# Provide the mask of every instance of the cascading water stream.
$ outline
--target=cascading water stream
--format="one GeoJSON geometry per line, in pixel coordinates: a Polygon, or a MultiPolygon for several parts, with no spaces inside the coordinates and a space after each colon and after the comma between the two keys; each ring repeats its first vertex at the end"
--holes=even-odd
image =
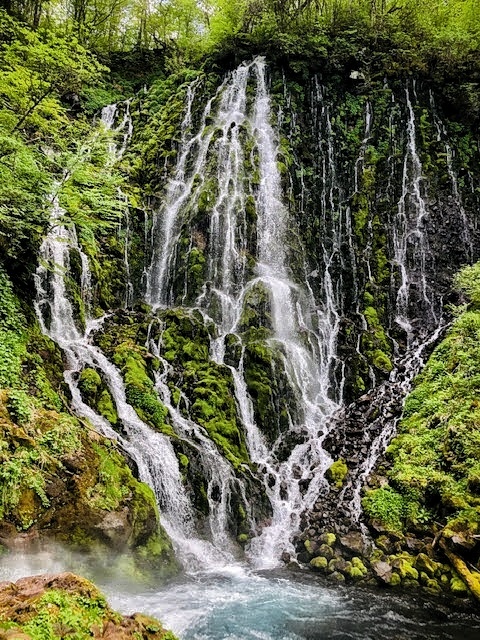
{"type": "Polygon", "coordinates": [[[423,169],[417,149],[416,121],[409,88],[405,87],[405,95],[407,110],[407,140],[402,173],[402,191],[397,207],[397,212],[393,229],[394,259],[399,271],[400,285],[397,290],[396,301],[397,312],[396,321],[399,326],[406,331],[409,344],[428,335],[428,330],[437,327],[440,321],[438,302],[428,281],[428,273],[432,270],[433,256],[430,249],[425,226],[429,215],[425,192],[425,180],[423,169]],[[416,302],[416,314],[422,313],[426,331],[419,336],[412,325],[412,291],[415,287],[418,291],[419,298],[416,302]]]}
{"type": "MultiPolygon", "coordinates": [[[[152,487],[162,512],[162,523],[183,559],[194,566],[222,564],[234,558],[226,550],[221,558],[218,549],[209,542],[199,538],[196,532],[194,512],[183,482],[179,464],[170,439],[166,436],[154,431],[140,419],[127,401],[124,382],[119,371],[91,341],[91,336],[99,327],[103,320],[87,320],[85,330],[80,329],[74,308],[68,297],[66,278],[70,273],[70,252],[78,252],[82,264],[81,287],[84,303],[88,302],[91,280],[88,259],[78,242],[74,225],[63,224],[64,213],[56,194],[52,201],[51,230],[42,243],[39,254],[40,262],[35,277],[37,294],[35,306],[42,331],[58,344],[64,353],[67,365],[64,375],[72,397],[72,408],[79,417],[86,419],[102,434],[119,442],[124,451],[133,458],[138,468],[140,479],[152,487]],[[109,423],[83,401],[78,382],[80,373],[86,367],[91,367],[99,371],[111,394],[124,432],[122,436],[115,432],[109,423]]],[[[114,109],[108,108],[103,111],[112,117],[103,124],[108,127],[114,122],[114,109]]],[[[110,154],[119,157],[116,149],[110,146],[110,154]]],[[[206,446],[202,455],[208,456],[209,451],[206,446]]],[[[216,521],[222,517],[216,513],[216,521]]]]}
{"type": "MultiPolygon", "coordinates": [[[[125,152],[133,134],[133,122],[130,111],[131,99],[120,104],[123,111],[123,116],[119,123],[115,126],[117,120],[119,115],[119,105],[115,104],[108,105],[101,110],[101,122],[105,129],[112,132],[113,136],[108,146],[109,156],[109,163],[114,164],[120,161],[125,152]]],[[[128,309],[132,305],[134,289],[131,279],[131,274],[129,258],[130,231],[130,220],[129,203],[128,198],[119,186],[118,191],[118,199],[122,204],[122,208],[124,212],[125,223],[124,257],[125,273],[126,277],[124,306],[128,309]]]]}
{"type": "MultiPolygon", "coordinates": [[[[428,279],[433,267],[433,256],[430,249],[425,224],[428,217],[428,207],[423,184],[423,171],[416,144],[417,135],[414,112],[408,86],[405,90],[407,113],[406,131],[407,136],[402,175],[402,191],[397,207],[397,215],[393,229],[395,259],[400,275],[400,284],[396,295],[397,311],[396,322],[407,332],[407,350],[402,356],[397,355],[392,372],[388,380],[375,390],[375,402],[379,408],[378,415],[369,427],[373,432],[378,431],[378,435],[370,442],[368,454],[357,470],[352,495],[348,497],[350,514],[353,523],[360,524],[362,516],[361,495],[364,486],[390,441],[395,435],[398,422],[401,416],[392,409],[396,399],[406,397],[416,376],[425,364],[430,350],[447,326],[440,312],[441,300],[431,287],[428,279]],[[422,327],[414,327],[411,306],[411,288],[420,292],[420,299],[415,301],[415,315],[424,314],[422,327]]],[[[467,216],[460,195],[457,178],[453,166],[453,150],[449,143],[446,130],[436,110],[433,95],[430,92],[430,101],[438,142],[442,142],[445,148],[447,169],[452,185],[452,194],[459,213],[461,228],[461,234],[467,254],[470,260],[473,252],[467,216]]],[[[392,93],[392,109],[389,129],[393,131],[393,109],[395,102],[392,93]]],[[[340,496],[340,504],[345,498],[345,489],[340,496]]],[[[395,151],[392,137],[392,152],[391,161],[395,151]]]]}
{"type": "Polygon", "coordinates": [[[208,279],[196,304],[216,322],[219,337],[212,341],[212,356],[219,363],[224,363],[226,335],[233,334],[242,342],[241,322],[245,302],[253,290],[261,288],[268,296],[272,330],[268,343],[278,354],[291,388],[301,408],[300,415],[291,421],[290,434],[285,434],[269,447],[255,422],[253,408],[243,373],[243,354],[237,367],[231,366],[238,406],[244,426],[251,459],[264,472],[265,488],[273,509],[271,524],[251,541],[249,555],[258,566],[276,566],[283,549],[293,550],[290,540],[299,525],[300,515],[315,499],[324,484],[323,473],[332,461],[321,445],[326,418],[339,406],[331,398],[330,372],[334,360],[338,321],[332,289],[325,291],[325,306],[316,304],[310,289],[296,283],[288,263],[288,212],[283,202],[280,170],[277,165],[278,145],[271,122],[271,105],[267,88],[265,62],[259,57],[254,62],[241,66],[226,79],[217,93],[218,109],[213,109],[213,99],[208,102],[198,132],[188,135],[194,89],[189,91],[177,166],[167,190],[165,204],[154,223],[157,238],[149,272],[148,301],[156,307],[175,299],[171,287],[176,266],[175,254],[180,232],[199,203],[203,186],[212,175],[217,187],[209,203],[208,279]],[[253,198],[256,216],[256,265],[253,273],[247,273],[245,254],[247,250],[245,204],[253,198]],[[278,448],[293,431],[300,436],[301,443],[294,446],[286,461],[278,462],[278,448]],[[245,160],[251,160],[258,174],[258,183],[254,185],[244,179],[245,160]],[[241,136],[246,132],[252,141],[251,157],[246,159],[241,136]],[[257,85],[251,109],[248,103],[247,86],[252,80],[257,85]]]}
{"type": "Polygon", "coordinates": [[[151,485],[159,503],[164,509],[164,525],[174,540],[178,529],[186,538],[193,529],[193,519],[183,486],[177,460],[168,437],[154,432],[138,418],[135,412],[126,401],[124,384],[119,372],[98,349],[89,342],[90,333],[98,326],[99,321],[88,321],[85,333],[79,329],[74,318],[74,310],[68,298],[64,279],[69,272],[69,256],[71,251],[77,251],[82,258],[82,282],[90,281],[87,259],[78,243],[74,227],[67,227],[60,222],[64,214],[55,196],[53,201],[52,228],[40,247],[40,264],[36,273],[37,299],[35,305],[38,317],[44,332],[62,348],[67,362],[65,378],[72,396],[72,406],[76,414],[90,421],[97,430],[104,435],[119,441],[122,447],[136,461],[141,479],[151,485]],[[82,399],[78,384],[78,376],[85,366],[93,367],[100,371],[113,397],[126,437],[120,437],[111,427],[108,422],[91,409],[82,399]]]}

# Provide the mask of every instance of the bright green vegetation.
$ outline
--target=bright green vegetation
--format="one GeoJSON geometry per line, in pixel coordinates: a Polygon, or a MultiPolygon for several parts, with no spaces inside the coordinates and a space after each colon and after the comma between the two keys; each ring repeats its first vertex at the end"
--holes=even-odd
{"type": "Polygon", "coordinates": [[[370,518],[378,519],[391,529],[400,530],[406,527],[439,521],[446,527],[446,531],[476,534],[480,524],[480,435],[478,429],[480,417],[479,399],[480,393],[480,263],[462,270],[457,278],[457,283],[470,297],[470,305],[459,308],[451,329],[430,358],[423,372],[417,377],[413,391],[408,396],[398,434],[387,450],[387,455],[393,464],[388,474],[390,486],[368,492],[363,501],[364,510],[370,518]]]}
{"type": "MultiPolygon", "coordinates": [[[[65,411],[67,403],[62,375],[63,365],[58,348],[47,338],[41,335],[38,325],[27,317],[6,273],[0,270],[0,344],[2,350],[0,360],[0,520],[8,524],[6,537],[13,539],[21,532],[38,531],[39,535],[60,540],[83,550],[113,547],[120,551],[134,550],[137,567],[154,566],[168,575],[176,571],[171,544],[159,523],[157,506],[152,491],[134,478],[124,458],[113,444],[65,411]]],[[[112,399],[98,373],[92,369],[86,369],[79,380],[82,393],[96,405],[102,415],[116,424],[117,418],[112,399]]]]}
{"type": "Polygon", "coordinates": [[[33,638],[39,638],[53,640],[63,636],[62,628],[74,629],[76,638],[87,638],[91,636],[91,630],[94,625],[102,624],[107,608],[107,603],[103,597],[87,599],[83,596],[68,593],[57,590],[51,590],[42,596],[36,605],[36,614],[31,620],[21,627],[22,631],[28,634],[33,638]]]}
{"type": "MultiPolygon", "coordinates": [[[[118,304],[124,291],[123,264],[123,237],[112,234],[124,214],[124,204],[119,200],[118,189],[124,185],[124,178],[115,167],[104,170],[109,161],[107,139],[109,135],[99,129],[92,131],[91,123],[82,107],[88,108],[88,98],[84,91],[101,89],[106,68],[99,64],[94,55],[70,37],[65,37],[51,30],[35,32],[8,16],[1,10],[0,18],[0,258],[9,275],[22,290],[29,291],[38,248],[48,225],[53,197],[57,197],[65,212],[64,222],[75,223],[80,241],[90,259],[92,271],[100,283],[97,294],[97,304],[105,310],[118,304]],[[99,277],[101,272],[109,276],[106,280],[99,277]],[[102,267],[98,261],[101,253],[102,267]]],[[[78,318],[82,324],[84,312],[80,299],[78,282],[80,266],[78,256],[71,252],[72,277],[66,283],[78,318]]]]}
{"type": "Polygon", "coordinates": [[[178,54],[192,58],[210,54],[225,58],[229,55],[242,55],[247,48],[263,49],[277,57],[288,58],[300,70],[304,59],[315,60],[319,65],[326,62],[334,69],[360,54],[372,69],[383,67],[394,73],[410,68],[423,72],[430,61],[439,74],[448,73],[454,65],[465,68],[472,63],[479,44],[478,24],[480,20],[478,3],[474,0],[450,0],[440,3],[435,0],[426,0],[420,3],[409,0],[328,0],[321,2],[310,0],[300,3],[295,0],[260,0],[207,0],[199,4],[193,0],[170,0],[150,6],[141,0],[122,0],[120,4],[107,0],[101,0],[93,7],[84,0],[69,1],[65,12],[55,11],[57,3],[46,5],[40,1],[8,0],[5,6],[9,12],[20,17],[35,28],[48,28],[78,39],[81,44],[101,52],[170,48],[173,40],[178,54]]]}
{"type": "Polygon", "coordinates": [[[338,489],[340,489],[342,486],[348,473],[348,468],[344,460],[341,458],[332,463],[332,465],[327,469],[326,473],[326,477],[328,481],[338,489]]]}

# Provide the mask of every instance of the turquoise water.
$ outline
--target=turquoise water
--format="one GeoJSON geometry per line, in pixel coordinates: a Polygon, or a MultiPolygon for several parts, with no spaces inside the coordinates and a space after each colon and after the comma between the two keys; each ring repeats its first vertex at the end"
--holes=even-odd
{"type": "Polygon", "coordinates": [[[113,558],[103,558],[102,567],[81,556],[72,556],[60,548],[33,555],[9,555],[0,560],[0,580],[15,580],[23,576],[69,570],[86,575],[95,581],[104,592],[113,607],[127,615],[138,611],[158,617],[183,640],[464,640],[480,640],[480,618],[467,613],[453,612],[435,601],[423,599],[420,594],[399,596],[387,591],[365,589],[358,586],[336,586],[310,572],[300,573],[283,570],[256,572],[241,563],[185,574],[172,582],[148,589],[132,582],[113,558]]]}
{"type": "Polygon", "coordinates": [[[467,614],[448,613],[436,603],[416,598],[404,598],[387,593],[350,587],[333,587],[318,580],[310,573],[304,576],[284,572],[253,573],[240,566],[231,566],[215,572],[204,572],[190,575],[161,589],[142,592],[134,595],[116,592],[107,587],[112,604],[124,612],[144,611],[159,618],[184,640],[322,640],[326,639],[391,640],[441,639],[474,640],[480,639],[480,620],[467,614]]]}

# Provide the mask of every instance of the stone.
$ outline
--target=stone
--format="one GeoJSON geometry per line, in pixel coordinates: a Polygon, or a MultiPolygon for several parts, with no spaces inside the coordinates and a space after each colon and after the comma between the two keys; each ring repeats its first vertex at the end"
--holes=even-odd
{"type": "Polygon", "coordinates": [[[363,562],[361,558],[354,556],[351,560],[352,566],[358,569],[362,572],[363,576],[368,574],[368,570],[363,562]]]}
{"type": "Polygon", "coordinates": [[[441,565],[430,558],[424,553],[419,553],[415,560],[415,568],[420,571],[426,573],[429,577],[433,577],[440,569],[441,565]]]}
{"type": "Polygon", "coordinates": [[[311,568],[315,570],[324,572],[326,571],[328,566],[328,562],[326,558],[320,556],[312,559],[309,564],[311,568]]]}
{"type": "Polygon", "coordinates": [[[398,586],[401,584],[401,580],[400,576],[396,573],[392,573],[391,578],[390,576],[390,581],[388,582],[389,586],[396,587],[394,586],[398,586]]]}
{"type": "Polygon", "coordinates": [[[131,532],[131,526],[128,521],[128,509],[124,509],[120,511],[108,512],[96,526],[111,542],[114,546],[120,546],[126,543],[131,532]]]}
{"type": "Polygon", "coordinates": [[[291,560],[291,556],[289,552],[283,551],[281,555],[281,559],[284,564],[288,564],[291,560]]]}
{"type": "Polygon", "coordinates": [[[423,541],[416,539],[418,538],[410,537],[406,537],[405,542],[405,547],[410,551],[414,553],[418,553],[422,552],[425,546],[423,541]]]}
{"type": "Polygon", "coordinates": [[[450,589],[453,594],[460,596],[468,596],[468,589],[464,582],[457,576],[453,576],[450,582],[450,589]]]}
{"type": "Polygon", "coordinates": [[[359,568],[354,566],[350,564],[351,565],[347,567],[345,571],[345,575],[351,579],[354,580],[359,580],[363,578],[364,574],[359,568]]]}
{"type": "Polygon", "coordinates": [[[391,565],[383,561],[379,561],[372,565],[372,569],[376,577],[383,582],[388,584],[391,579],[393,570],[391,565]]]}
{"type": "Polygon", "coordinates": [[[420,585],[419,584],[418,580],[407,578],[402,581],[402,585],[406,588],[413,589],[418,589],[420,585]]]}
{"type": "Polygon", "coordinates": [[[380,535],[375,541],[376,546],[384,552],[389,555],[393,553],[395,546],[388,536],[384,535],[380,535]]]}
{"type": "Polygon", "coordinates": [[[425,589],[430,593],[435,595],[440,594],[442,590],[437,580],[433,579],[429,579],[426,583],[425,585],[425,589]]]}
{"type": "Polygon", "coordinates": [[[311,554],[305,551],[306,552],[302,552],[298,553],[297,557],[298,561],[304,564],[308,564],[312,558],[311,554]]]}
{"type": "Polygon", "coordinates": [[[327,533],[323,533],[320,539],[321,542],[331,547],[336,543],[336,535],[333,533],[325,532],[327,533]]]}
{"type": "Polygon", "coordinates": [[[0,583],[0,620],[7,620],[13,624],[18,625],[19,629],[0,630],[0,640],[31,640],[32,636],[22,631],[22,627],[30,623],[35,624],[39,617],[44,625],[45,621],[54,628],[62,626],[61,617],[62,607],[74,607],[75,611],[70,627],[64,631],[59,629],[57,634],[63,637],[86,637],[84,625],[88,625],[90,637],[101,637],[107,640],[162,640],[166,633],[159,621],[139,613],[132,616],[121,616],[109,608],[102,595],[90,581],[68,572],[57,575],[43,575],[23,578],[14,583],[0,583]],[[42,605],[41,599],[52,590],[63,592],[64,604],[53,607],[48,604],[42,605]]]}
{"type": "Polygon", "coordinates": [[[310,539],[306,539],[308,540],[305,540],[304,545],[306,550],[309,554],[314,555],[317,551],[319,547],[319,544],[315,541],[311,541],[310,539]]]}
{"type": "Polygon", "coordinates": [[[409,560],[405,558],[397,558],[393,561],[392,565],[398,572],[402,579],[418,580],[419,576],[419,572],[414,568],[409,560]]]}
{"type": "Polygon", "coordinates": [[[331,560],[334,556],[335,555],[333,550],[332,547],[331,547],[326,544],[322,544],[318,550],[318,555],[322,556],[328,560],[331,560]]]}
{"type": "Polygon", "coordinates": [[[345,582],[345,576],[341,573],[337,571],[334,571],[329,577],[329,579],[341,583],[345,582]]]}
{"type": "Polygon", "coordinates": [[[358,555],[363,556],[366,550],[366,545],[362,535],[360,532],[352,531],[345,535],[340,538],[340,543],[345,550],[354,555],[358,555]]]}

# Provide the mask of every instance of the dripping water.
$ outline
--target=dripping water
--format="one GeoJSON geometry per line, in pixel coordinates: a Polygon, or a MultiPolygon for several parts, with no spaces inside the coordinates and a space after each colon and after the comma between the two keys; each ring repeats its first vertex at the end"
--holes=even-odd
{"type": "Polygon", "coordinates": [[[293,225],[283,201],[281,177],[277,162],[279,147],[271,121],[272,113],[264,59],[257,58],[253,63],[243,65],[227,77],[215,97],[218,103],[217,109],[212,98],[206,105],[198,132],[191,133],[186,123],[191,121],[193,91],[187,94],[187,102],[178,162],[166,191],[165,203],[155,220],[156,235],[147,289],[147,299],[154,306],[170,304],[177,297],[172,288],[176,266],[178,240],[192,212],[196,210],[208,177],[214,176],[217,187],[209,202],[207,280],[195,303],[217,323],[218,337],[212,341],[212,358],[224,364],[226,336],[233,334],[242,345],[242,312],[249,295],[260,288],[268,296],[271,321],[269,345],[277,353],[291,388],[301,409],[296,417],[290,416],[290,433],[282,434],[272,446],[267,444],[255,421],[253,407],[244,375],[244,345],[238,366],[230,366],[235,386],[237,402],[245,431],[251,459],[260,469],[273,512],[271,522],[250,544],[249,556],[258,566],[274,566],[285,549],[292,551],[291,536],[299,527],[301,514],[325,487],[323,475],[331,460],[322,447],[327,417],[338,407],[331,384],[331,371],[335,361],[339,317],[332,283],[320,305],[314,298],[311,289],[298,282],[290,266],[288,231],[293,225]],[[246,235],[245,203],[248,197],[254,197],[256,218],[255,233],[255,267],[251,273],[247,268],[244,254],[249,247],[246,235]],[[257,183],[253,185],[244,174],[245,156],[241,136],[246,130],[252,142],[253,162],[258,173],[257,183]],[[293,447],[285,461],[279,463],[278,450],[295,432],[300,442],[293,447]],[[248,83],[255,83],[256,90],[250,106],[247,97],[248,83]]]}
{"type": "MultiPolygon", "coordinates": [[[[208,541],[199,538],[195,528],[195,513],[185,487],[177,458],[170,439],[166,436],[153,430],[140,419],[127,401],[125,386],[120,372],[91,341],[93,336],[105,319],[93,320],[87,316],[86,327],[82,328],[77,318],[78,314],[69,299],[65,279],[70,276],[70,254],[73,250],[80,255],[82,268],[81,287],[84,303],[88,302],[89,292],[92,279],[88,259],[78,242],[74,225],[63,223],[64,213],[55,194],[52,199],[51,230],[42,243],[39,254],[39,265],[35,274],[36,294],[35,308],[43,332],[58,344],[65,355],[66,365],[64,376],[70,390],[72,409],[79,417],[87,420],[99,433],[118,442],[122,449],[136,462],[140,479],[150,485],[153,489],[162,514],[162,523],[184,561],[190,566],[213,565],[219,561],[218,549],[208,541]],[[85,367],[91,367],[99,372],[113,399],[122,428],[122,434],[117,433],[105,419],[83,401],[78,378],[85,367]]],[[[231,555],[225,550],[222,561],[233,559],[231,555]]],[[[162,390],[159,380],[158,389],[162,390]]]]}

